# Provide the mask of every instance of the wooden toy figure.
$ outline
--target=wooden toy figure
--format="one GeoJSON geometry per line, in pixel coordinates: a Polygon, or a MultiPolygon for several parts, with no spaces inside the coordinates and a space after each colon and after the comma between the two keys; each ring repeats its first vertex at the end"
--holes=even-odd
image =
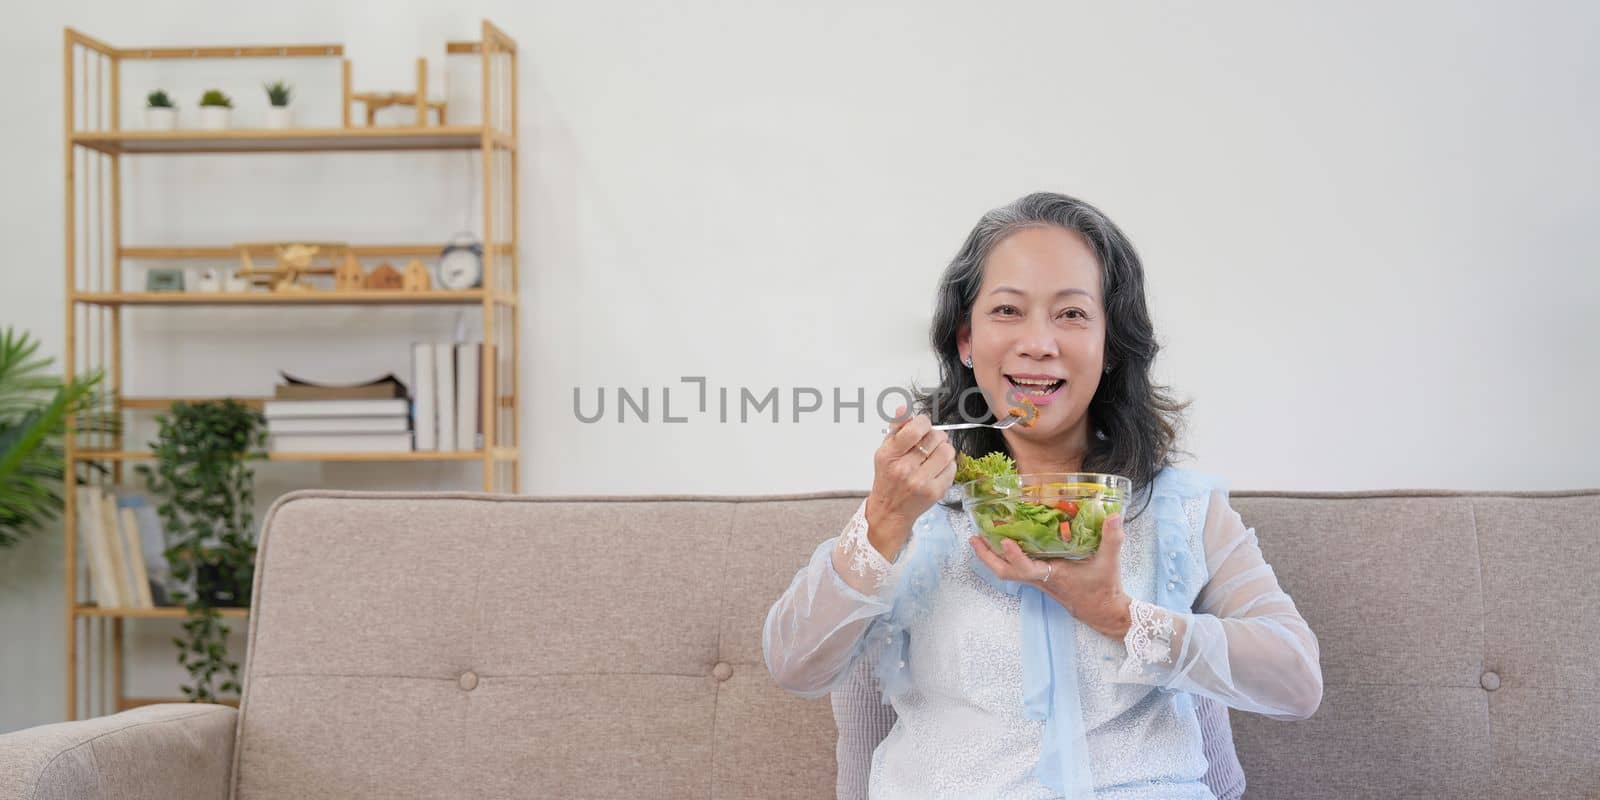
{"type": "Polygon", "coordinates": [[[420,259],[412,259],[406,268],[403,277],[403,288],[407,291],[427,291],[431,289],[431,278],[429,272],[420,259]]]}
{"type": "Polygon", "coordinates": [[[365,285],[365,274],[356,258],[352,252],[347,251],[343,263],[338,269],[335,274],[336,289],[352,291],[361,290],[365,285]]]}
{"type": "Polygon", "coordinates": [[[279,248],[278,267],[282,272],[279,280],[273,287],[274,291],[283,292],[290,291],[301,292],[314,290],[313,286],[301,282],[301,277],[309,273],[312,260],[320,248],[316,246],[293,244],[279,248]]]}

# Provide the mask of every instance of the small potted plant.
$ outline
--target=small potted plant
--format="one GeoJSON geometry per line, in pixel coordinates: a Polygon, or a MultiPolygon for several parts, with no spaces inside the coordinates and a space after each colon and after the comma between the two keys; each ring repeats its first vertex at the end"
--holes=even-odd
{"type": "Polygon", "coordinates": [[[145,127],[151,130],[170,131],[176,128],[177,115],[175,106],[169,95],[163,90],[157,89],[147,94],[147,105],[145,109],[145,127]]]}
{"type": "Polygon", "coordinates": [[[223,130],[228,128],[232,103],[230,98],[220,90],[212,89],[205,92],[200,101],[202,120],[202,128],[206,130],[223,130]]]}
{"type": "Polygon", "coordinates": [[[291,110],[289,106],[291,95],[291,86],[282,81],[278,81],[264,86],[269,100],[270,106],[267,112],[267,129],[286,129],[291,127],[292,119],[291,110]]]}

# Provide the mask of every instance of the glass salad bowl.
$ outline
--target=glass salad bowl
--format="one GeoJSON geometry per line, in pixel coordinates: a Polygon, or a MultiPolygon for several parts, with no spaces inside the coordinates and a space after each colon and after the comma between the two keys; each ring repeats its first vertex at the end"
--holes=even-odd
{"type": "Polygon", "coordinates": [[[1036,473],[985,477],[959,484],[963,490],[962,507],[995,553],[1002,553],[1002,539],[1014,539],[1025,554],[1035,558],[1086,559],[1099,549],[1103,523],[1107,516],[1123,512],[1131,492],[1131,480],[1119,475],[1096,473],[1036,473]]]}

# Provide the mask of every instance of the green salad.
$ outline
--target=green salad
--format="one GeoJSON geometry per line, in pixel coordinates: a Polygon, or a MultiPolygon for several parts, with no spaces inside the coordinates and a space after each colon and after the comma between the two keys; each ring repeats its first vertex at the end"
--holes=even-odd
{"type": "Polygon", "coordinates": [[[1029,556],[1086,558],[1099,548],[1104,519],[1123,510],[1124,492],[1107,483],[1076,480],[1048,480],[1051,476],[1018,476],[1014,462],[1003,453],[995,452],[976,459],[960,454],[955,482],[963,484],[967,494],[962,504],[995,553],[1001,553],[1002,539],[1013,539],[1029,556]]]}

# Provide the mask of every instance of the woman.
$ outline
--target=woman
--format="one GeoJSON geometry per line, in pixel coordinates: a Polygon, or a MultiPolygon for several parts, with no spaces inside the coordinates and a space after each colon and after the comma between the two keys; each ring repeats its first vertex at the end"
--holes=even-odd
{"type": "Polygon", "coordinates": [[[1142,266],[1126,236],[1097,209],[1071,197],[1041,192],[984,215],[942,277],[932,337],[941,365],[941,387],[920,400],[918,416],[901,415],[876,451],[873,489],[842,535],[823,543],[768,614],[764,634],[765,661],[781,687],[816,698],[847,682],[852,664],[868,658],[898,717],[873,755],[869,791],[873,798],[1212,798],[1192,694],[1213,698],[1227,706],[1283,719],[1306,719],[1320,704],[1322,685],[1317,643],[1216,480],[1171,465],[1182,407],[1150,382],[1156,346],[1144,295],[1142,266]],[[1010,455],[1020,473],[1102,471],[1130,477],[1136,490],[1129,518],[1107,517],[1099,552],[1082,562],[1035,561],[1007,540],[1002,553],[991,551],[953,500],[957,451],[976,457],[997,450],[1010,455]],[[994,419],[1023,396],[1038,410],[1032,425],[943,433],[932,422],[994,419]]]}

